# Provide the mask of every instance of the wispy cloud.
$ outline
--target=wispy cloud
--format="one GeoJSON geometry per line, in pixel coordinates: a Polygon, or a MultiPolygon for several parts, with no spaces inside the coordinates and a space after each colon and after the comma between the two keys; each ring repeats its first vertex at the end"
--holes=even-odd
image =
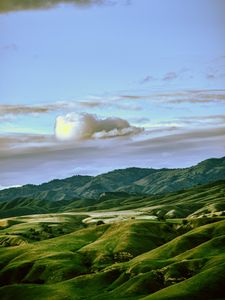
{"type": "Polygon", "coordinates": [[[212,80],[221,79],[225,77],[225,73],[222,73],[218,71],[213,73],[208,73],[207,72],[206,77],[208,80],[212,80]]]}
{"type": "Polygon", "coordinates": [[[163,78],[164,81],[170,81],[174,80],[178,78],[178,74],[175,72],[168,72],[168,74],[167,72],[163,78]]]}
{"type": "Polygon", "coordinates": [[[158,147],[160,145],[164,145],[166,149],[170,150],[166,147],[166,143],[168,143],[168,146],[172,144],[174,148],[177,145],[184,143],[186,144],[191,141],[192,141],[192,143],[196,141],[198,142],[210,140],[212,138],[218,138],[225,137],[225,127],[220,127],[218,128],[211,128],[199,130],[192,130],[181,133],[178,133],[160,137],[152,138],[146,140],[135,142],[132,143],[132,146],[137,147],[148,147],[153,145],[153,144],[158,147]]]}
{"type": "Polygon", "coordinates": [[[206,78],[210,80],[212,80],[216,79],[217,76],[216,75],[212,73],[208,73],[207,75],[206,73],[206,78]]]}
{"type": "Polygon", "coordinates": [[[198,103],[216,103],[221,102],[222,104],[225,100],[225,90],[223,89],[216,89],[214,90],[210,89],[207,89],[203,90],[194,90],[178,91],[174,91],[162,93],[161,92],[157,93],[147,94],[143,95],[133,94],[120,95],[119,97],[122,99],[136,101],[138,102],[140,100],[151,101],[155,102],[159,104],[176,104],[189,103],[193,104],[198,103]]]}
{"type": "Polygon", "coordinates": [[[199,116],[194,116],[188,117],[186,116],[179,118],[180,121],[187,124],[191,124],[198,125],[204,123],[202,124],[214,125],[218,126],[219,125],[224,125],[225,121],[225,115],[197,115],[199,116]]]}
{"type": "Polygon", "coordinates": [[[162,82],[162,83],[173,81],[177,79],[183,79],[192,78],[192,76],[190,76],[191,72],[192,71],[188,68],[184,67],[176,71],[169,71],[164,74],[160,76],[147,75],[140,80],[139,79],[139,84],[143,85],[151,82],[156,81],[159,83],[162,82]]]}
{"type": "Polygon", "coordinates": [[[140,80],[140,84],[145,84],[151,82],[155,80],[155,77],[150,75],[145,76],[143,79],[140,80]]]}
{"type": "Polygon", "coordinates": [[[149,96],[137,95],[130,95],[126,94],[128,95],[120,95],[119,98],[127,100],[139,100],[149,98],[149,96]]]}
{"type": "MultiPolygon", "coordinates": [[[[179,95],[174,94],[174,99],[168,99],[168,102],[171,103],[184,103],[186,102],[194,104],[195,103],[211,103],[224,102],[225,100],[225,90],[191,90],[193,91],[188,91],[184,92],[182,96],[177,96],[179,95]]],[[[170,98],[172,96],[171,94],[170,98]]]]}
{"type": "Polygon", "coordinates": [[[14,155],[19,155],[23,153],[38,152],[41,149],[46,149],[46,147],[52,147],[54,143],[55,145],[54,136],[47,135],[33,134],[14,134],[16,133],[5,136],[0,136],[0,142],[1,146],[0,153],[0,157],[6,157],[14,155]]]}
{"type": "Polygon", "coordinates": [[[108,100],[100,99],[101,100],[87,101],[79,101],[81,100],[73,101],[64,101],[49,103],[34,105],[25,105],[19,104],[12,105],[4,104],[0,104],[0,114],[1,120],[5,120],[9,119],[9,116],[16,115],[39,114],[45,114],[51,112],[84,108],[90,109],[94,108],[105,109],[110,107],[115,108],[121,110],[133,110],[135,111],[143,109],[139,105],[135,104],[129,105],[125,103],[120,103],[119,101],[112,99],[108,100]]]}
{"type": "Polygon", "coordinates": [[[19,105],[14,105],[0,104],[0,116],[9,115],[17,115],[26,114],[41,113],[45,113],[50,111],[56,109],[56,106],[37,106],[19,105]]]}

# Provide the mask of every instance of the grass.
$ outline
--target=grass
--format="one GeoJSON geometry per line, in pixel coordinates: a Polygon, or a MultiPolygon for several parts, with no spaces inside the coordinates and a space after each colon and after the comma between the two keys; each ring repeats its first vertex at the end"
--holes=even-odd
{"type": "Polygon", "coordinates": [[[185,223],[180,219],[161,221],[129,219],[125,221],[99,225],[93,224],[87,225],[82,222],[88,215],[70,214],[50,214],[35,216],[19,217],[1,221],[0,252],[0,289],[1,299],[66,300],[90,299],[97,300],[110,299],[114,300],[131,299],[221,299],[225,296],[222,284],[225,279],[225,221],[223,217],[217,218],[195,218],[187,219],[185,223]],[[37,240],[34,232],[40,232],[41,239],[37,240]],[[10,243],[4,243],[2,239],[8,239],[10,243]],[[57,229],[64,228],[65,233],[57,229]]]}

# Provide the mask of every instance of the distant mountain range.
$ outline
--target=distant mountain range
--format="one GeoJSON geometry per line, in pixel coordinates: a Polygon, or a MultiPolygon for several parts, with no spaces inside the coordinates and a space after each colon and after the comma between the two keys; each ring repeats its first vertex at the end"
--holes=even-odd
{"type": "Polygon", "coordinates": [[[25,199],[55,202],[58,201],[73,201],[77,199],[99,199],[103,193],[116,192],[128,193],[130,195],[146,195],[165,194],[169,192],[173,192],[187,189],[196,186],[210,183],[225,179],[225,157],[216,159],[214,158],[206,160],[192,167],[180,169],[158,169],[136,168],[131,168],[115,170],[98,176],[75,176],[61,180],[57,179],[40,185],[33,185],[29,184],[18,188],[13,188],[0,191],[0,201],[10,201],[18,199],[25,199]]]}

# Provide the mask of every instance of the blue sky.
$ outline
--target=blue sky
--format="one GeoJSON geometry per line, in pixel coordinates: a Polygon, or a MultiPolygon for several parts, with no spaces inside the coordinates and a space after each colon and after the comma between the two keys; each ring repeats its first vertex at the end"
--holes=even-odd
{"type": "Polygon", "coordinates": [[[17,7],[14,0],[3,0],[0,9],[0,135],[1,142],[0,163],[3,171],[0,178],[0,185],[24,184],[30,182],[38,183],[57,177],[65,177],[77,173],[95,174],[116,168],[131,166],[174,167],[190,165],[208,157],[224,155],[224,136],[220,133],[224,131],[225,72],[225,23],[225,0],[193,0],[185,1],[173,0],[169,1],[163,0],[103,1],[100,5],[90,1],[84,6],[77,4],[76,0],[66,1],[49,1],[58,5],[46,8],[41,0],[38,8],[24,0],[17,7]],[[69,125],[69,134],[57,139],[57,130],[61,132],[69,125]],[[172,143],[179,141],[184,143],[183,148],[171,149],[172,143]],[[51,164],[51,170],[40,175],[40,168],[51,164]],[[134,144],[144,142],[143,148],[134,144]],[[53,160],[52,152],[57,153],[53,160]],[[80,153],[77,149],[86,149],[80,153]],[[102,150],[105,156],[103,161],[102,150]]]}

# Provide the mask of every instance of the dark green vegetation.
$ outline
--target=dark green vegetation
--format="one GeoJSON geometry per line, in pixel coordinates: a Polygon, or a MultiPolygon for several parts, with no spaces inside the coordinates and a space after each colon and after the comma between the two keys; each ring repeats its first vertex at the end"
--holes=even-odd
{"type": "Polygon", "coordinates": [[[119,170],[95,177],[85,176],[76,176],[63,180],[57,180],[38,186],[28,185],[21,188],[5,190],[0,193],[0,287],[0,298],[5,300],[9,299],[28,300],[76,300],[80,299],[103,300],[116,300],[159,299],[166,300],[187,299],[213,299],[218,300],[225,299],[225,291],[223,287],[225,282],[225,179],[225,159],[207,160],[192,168],[172,170],[132,169],[119,170]]]}

